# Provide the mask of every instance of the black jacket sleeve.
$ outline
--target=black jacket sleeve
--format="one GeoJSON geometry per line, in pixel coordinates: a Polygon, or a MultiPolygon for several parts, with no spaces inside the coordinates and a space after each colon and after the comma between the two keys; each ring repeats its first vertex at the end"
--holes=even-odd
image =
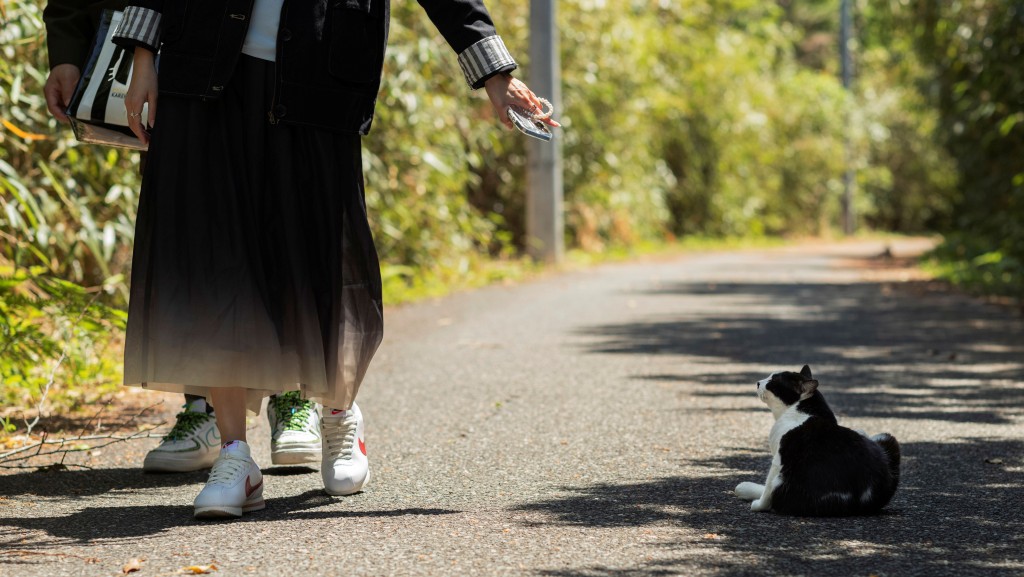
{"type": "Polygon", "coordinates": [[[44,8],[43,17],[47,33],[49,64],[51,68],[61,64],[72,64],[81,68],[89,55],[101,11],[106,8],[120,10],[127,4],[127,0],[108,0],[104,1],[86,0],[49,0],[44,8]]]}
{"type": "Polygon", "coordinates": [[[472,88],[480,88],[488,78],[497,74],[514,70],[517,66],[513,58],[496,32],[494,24],[482,0],[418,0],[428,16],[452,48],[459,56],[459,62],[468,83],[472,88]]]}
{"type": "Polygon", "coordinates": [[[155,53],[160,48],[160,40],[163,0],[132,0],[131,5],[126,8],[122,21],[115,33],[113,39],[115,44],[128,48],[139,46],[146,48],[155,53]]]}

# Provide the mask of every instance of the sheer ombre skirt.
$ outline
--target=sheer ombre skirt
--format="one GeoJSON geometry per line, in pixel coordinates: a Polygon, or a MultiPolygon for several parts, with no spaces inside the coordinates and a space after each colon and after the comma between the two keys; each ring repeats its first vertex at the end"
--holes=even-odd
{"type": "Polygon", "coordinates": [[[209,102],[165,96],[160,99],[138,207],[125,352],[124,384],[206,396],[210,387],[241,387],[249,389],[247,408],[258,412],[262,397],[291,389],[334,408],[349,408],[383,333],[380,272],[365,209],[359,136],[267,121],[273,98],[273,63],[243,55],[221,99],[209,102]]]}

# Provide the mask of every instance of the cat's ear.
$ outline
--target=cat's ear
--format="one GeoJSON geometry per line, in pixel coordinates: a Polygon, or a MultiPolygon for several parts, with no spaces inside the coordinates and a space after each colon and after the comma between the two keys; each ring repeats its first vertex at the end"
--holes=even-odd
{"type": "Polygon", "coordinates": [[[814,393],[818,387],[819,383],[816,379],[808,379],[801,381],[800,386],[801,395],[808,395],[814,393]]]}
{"type": "Polygon", "coordinates": [[[803,378],[807,380],[813,379],[813,378],[810,367],[808,365],[804,365],[800,373],[803,378]]]}

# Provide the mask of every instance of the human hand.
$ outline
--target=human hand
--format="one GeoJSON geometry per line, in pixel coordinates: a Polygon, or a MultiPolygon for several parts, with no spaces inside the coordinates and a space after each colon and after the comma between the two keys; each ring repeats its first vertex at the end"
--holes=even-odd
{"type": "MultiPolygon", "coordinates": [[[[528,112],[543,113],[543,107],[538,97],[521,81],[514,78],[508,73],[494,75],[485,82],[485,88],[500,121],[509,129],[514,127],[506,112],[510,106],[516,106],[528,112]]],[[[553,127],[560,127],[560,124],[549,116],[538,119],[553,127]]]]}
{"type": "Polygon", "coordinates": [[[68,122],[68,118],[65,113],[81,75],[79,68],[72,64],[59,64],[51,69],[43,88],[44,95],[49,112],[60,122],[68,122]]]}
{"type": "Polygon", "coordinates": [[[132,131],[144,145],[148,145],[150,141],[150,135],[142,123],[142,115],[145,105],[148,104],[147,126],[152,127],[155,123],[158,84],[153,52],[138,46],[135,52],[131,82],[125,97],[125,105],[129,126],[132,131]]]}

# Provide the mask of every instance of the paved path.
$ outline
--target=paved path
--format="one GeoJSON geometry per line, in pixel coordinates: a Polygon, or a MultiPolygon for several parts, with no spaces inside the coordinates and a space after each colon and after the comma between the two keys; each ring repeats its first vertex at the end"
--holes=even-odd
{"type": "MultiPolygon", "coordinates": [[[[336,500],[323,495],[315,470],[267,468],[268,509],[233,523],[196,523],[189,506],[205,474],[145,475],[127,463],[88,471],[0,475],[0,575],[116,575],[129,558],[145,558],[140,575],[171,574],[186,565],[216,563],[219,575],[511,575],[627,577],[674,575],[1022,575],[1024,569],[1024,322],[1018,313],[974,300],[876,266],[881,242],[703,254],[565,272],[518,286],[495,287],[388,312],[388,335],[359,399],[365,413],[374,479],[364,494],[336,500]],[[730,494],[737,481],[762,479],[767,469],[766,436],[772,417],[754,396],[754,381],[775,370],[796,368],[811,363],[826,396],[845,424],[871,432],[890,431],[902,442],[904,456],[903,483],[885,516],[847,519],[801,519],[754,513],[730,494]]],[[[255,420],[257,459],[267,462],[266,424],[255,420]]],[[[895,243],[896,255],[921,248],[913,243],[895,243]]]]}

